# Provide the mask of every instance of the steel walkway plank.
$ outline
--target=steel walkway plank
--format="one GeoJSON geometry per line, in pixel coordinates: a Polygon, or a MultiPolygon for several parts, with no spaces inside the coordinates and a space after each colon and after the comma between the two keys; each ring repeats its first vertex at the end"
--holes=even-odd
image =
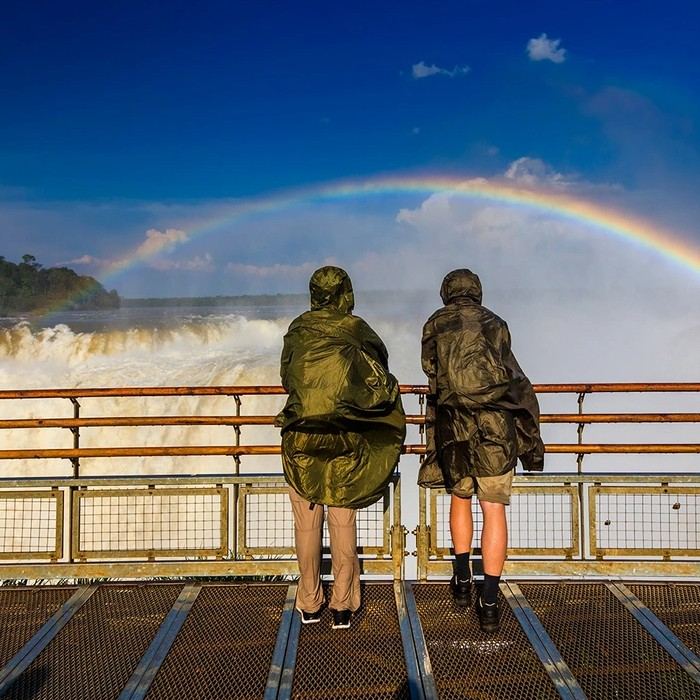
{"type": "Polygon", "coordinates": [[[394,592],[396,601],[397,613],[399,620],[399,627],[401,635],[408,678],[409,692],[412,700],[424,700],[425,695],[419,670],[414,639],[411,624],[406,606],[404,586],[400,581],[394,581],[394,592]]]}
{"type": "Polygon", "coordinates": [[[505,582],[500,585],[501,591],[509,604],[525,633],[560,695],[565,700],[585,700],[586,696],[570,669],[563,659],[559,651],[517,584],[513,582],[505,582]]]}
{"type": "Polygon", "coordinates": [[[299,642],[299,636],[301,628],[301,615],[295,608],[292,612],[288,640],[282,669],[277,697],[278,700],[288,700],[291,698],[293,683],[294,672],[299,642]]]}
{"type": "Polygon", "coordinates": [[[160,667],[173,643],[201,589],[201,584],[196,583],[186,585],[158,630],[153,640],[117,700],[142,700],[146,695],[160,667]]]}
{"type": "Polygon", "coordinates": [[[700,659],[636,596],[623,583],[606,583],[605,585],[645,629],[688,674],[700,685],[700,659]]]}
{"type": "Polygon", "coordinates": [[[283,674],[292,625],[297,588],[297,584],[291,584],[288,588],[271,663],[265,690],[264,700],[277,700],[283,674]]]}

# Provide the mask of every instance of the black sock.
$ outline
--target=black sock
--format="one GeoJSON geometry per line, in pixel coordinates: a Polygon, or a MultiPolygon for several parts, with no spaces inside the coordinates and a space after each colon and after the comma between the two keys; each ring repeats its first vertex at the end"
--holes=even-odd
{"type": "Polygon", "coordinates": [[[466,581],[471,578],[469,567],[470,551],[465,553],[457,554],[455,556],[455,572],[459,580],[466,581]]]}
{"type": "Polygon", "coordinates": [[[481,595],[482,601],[486,604],[492,604],[497,602],[498,596],[500,577],[487,574],[484,574],[484,583],[481,595]]]}

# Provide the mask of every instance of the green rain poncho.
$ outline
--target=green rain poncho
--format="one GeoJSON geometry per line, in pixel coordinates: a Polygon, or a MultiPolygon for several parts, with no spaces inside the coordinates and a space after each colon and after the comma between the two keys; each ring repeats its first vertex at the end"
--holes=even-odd
{"type": "Polygon", "coordinates": [[[398,461],[405,434],[405,419],[396,378],[388,372],[387,352],[383,342],[364,320],[352,314],[354,298],[349,276],[340,268],[328,266],[315,271],[310,281],[311,309],[292,321],[285,337],[281,361],[281,380],[289,395],[285,407],[276,419],[282,433],[282,455],[285,478],[296,491],[312,503],[361,509],[379,499],[398,461]]]}

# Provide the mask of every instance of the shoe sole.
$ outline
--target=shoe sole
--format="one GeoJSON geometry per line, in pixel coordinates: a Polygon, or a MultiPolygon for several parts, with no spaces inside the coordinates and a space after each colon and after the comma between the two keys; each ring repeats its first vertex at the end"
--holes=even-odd
{"type": "Polygon", "coordinates": [[[310,619],[305,619],[302,610],[298,608],[296,608],[296,609],[300,616],[302,624],[310,624],[319,623],[320,621],[320,616],[316,618],[310,619]]]}
{"type": "Polygon", "coordinates": [[[332,625],[332,629],[349,629],[351,625],[349,623],[345,624],[334,624],[332,625]]]}

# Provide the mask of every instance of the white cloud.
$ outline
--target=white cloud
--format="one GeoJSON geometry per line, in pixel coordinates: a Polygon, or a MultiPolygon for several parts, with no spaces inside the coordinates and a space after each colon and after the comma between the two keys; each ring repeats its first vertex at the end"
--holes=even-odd
{"type": "Polygon", "coordinates": [[[510,163],[504,175],[506,179],[511,180],[519,184],[531,187],[539,185],[546,185],[558,188],[566,188],[574,184],[576,180],[575,176],[562,174],[540,159],[528,157],[521,157],[510,163]]]}
{"type": "Polygon", "coordinates": [[[412,77],[417,80],[418,79],[426,78],[438,75],[445,75],[452,78],[461,75],[465,75],[470,71],[470,67],[466,65],[462,66],[456,66],[451,70],[439,67],[436,64],[428,65],[421,61],[420,62],[412,66],[412,77]]]}
{"type": "Polygon", "coordinates": [[[528,41],[526,49],[530,59],[533,61],[549,60],[555,63],[561,63],[565,61],[567,51],[563,48],[559,48],[560,39],[549,39],[546,33],[542,33],[539,38],[532,38],[528,41]]]}
{"type": "Polygon", "coordinates": [[[137,248],[134,253],[134,257],[149,257],[158,253],[164,250],[171,250],[179,244],[188,241],[188,236],[183,230],[172,228],[163,231],[153,228],[146,231],[146,238],[137,248]]]}

